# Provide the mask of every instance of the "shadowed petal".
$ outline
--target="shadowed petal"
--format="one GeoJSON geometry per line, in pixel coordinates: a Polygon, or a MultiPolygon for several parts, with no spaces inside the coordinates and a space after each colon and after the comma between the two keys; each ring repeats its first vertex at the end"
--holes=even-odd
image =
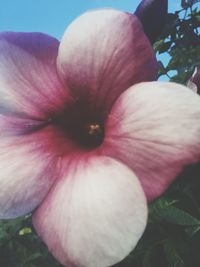
{"type": "Polygon", "coordinates": [[[141,24],[136,16],[111,9],[92,11],[84,14],[74,21],[67,29],[62,39],[59,49],[58,64],[58,68],[60,75],[64,81],[69,87],[73,96],[77,99],[83,98],[88,100],[88,105],[92,105],[93,110],[103,107],[104,114],[108,111],[115,100],[122,92],[132,85],[139,82],[155,80],[157,73],[157,63],[151,46],[143,31],[141,24]]]}
{"type": "Polygon", "coordinates": [[[142,83],[134,86],[126,91],[117,101],[110,115],[107,126],[106,138],[103,150],[105,154],[120,160],[132,168],[134,172],[139,178],[142,184],[149,202],[163,193],[163,192],[181,171],[183,170],[184,166],[195,162],[199,159],[200,153],[200,97],[191,91],[186,87],[174,83],[152,82],[150,83],[142,83]]]}
{"type": "Polygon", "coordinates": [[[142,23],[145,32],[151,42],[152,44],[160,34],[165,26],[167,13],[168,7],[168,0],[142,0],[135,12],[135,15],[139,18],[142,23]]]}
{"type": "Polygon", "coordinates": [[[0,145],[0,215],[0,219],[10,219],[30,213],[43,199],[54,181],[56,174],[56,165],[57,163],[54,158],[50,156],[47,152],[43,152],[42,145],[36,140],[41,136],[35,135],[35,142],[30,136],[17,139],[2,140],[4,143],[0,145]]]}
{"type": "Polygon", "coordinates": [[[0,103],[0,113],[3,114],[18,113],[25,114],[31,117],[41,118],[45,118],[46,114],[50,113],[59,107],[63,105],[64,101],[68,98],[67,93],[64,89],[57,75],[56,66],[56,61],[59,43],[56,39],[41,33],[19,33],[7,32],[5,33],[0,33],[0,96],[1,94],[0,103]]]}
{"type": "Polygon", "coordinates": [[[104,157],[92,157],[79,162],[77,161],[68,166],[61,179],[57,182],[36,212],[33,217],[33,223],[37,231],[53,254],[64,266],[89,267],[98,267],[109,266],[121,260],[130,253],[136,245],[144,230],[147,218],[147,209],[145,197],[139,181],[135,176],[127,167],[116,161],[110,158],[104,157]]]}
{"type": "Polygon", "coordinates": [[[43,121],[39,121],[27,119],[17,118],[0,115],[0,199],[0,219],[5,219],[14,218],[29,213],[38,206],[48,192],[55,180],[59,178],[60,173],[59,162],[63,155],[70,154],[76,150],[74,145],[54,127],[50,125],[45,126],[43,121]]]}

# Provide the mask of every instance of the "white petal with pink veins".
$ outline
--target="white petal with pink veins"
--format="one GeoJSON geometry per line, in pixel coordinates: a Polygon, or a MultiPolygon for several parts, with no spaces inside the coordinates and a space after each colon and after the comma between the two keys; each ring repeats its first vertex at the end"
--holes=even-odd
{"type": "Polygon", "coordinates": [[[58,58],[58,68],[60,75],[69,88],[72,94],[76,98],[82,98],[87,99],[89,105],[97,109],[102,107],[105,114],[111,107],[114,101],[119,95],[122,92],[132,85],[139,82],[154,80],[157,75],[157,66],[154,54],[151,46],[143,31],[141,23],[134,15],[110,9],[105,9],[88,12],[76,19],[67,29],[61,41],[58,58]]]}
{"type": "Polygon", "coordinates": [[[100,267],[112,265],[120,261],[132,251],[136,245],[142,234],[146,225],[147,215],[147,208],[144,193],[138,180],[131,170],[122,164],[110,158],[104,157],[92,157],[82,160],[77,160],[72,162],[65,171],[62,179],[57,182],[36,212],[33,217],[33,223],[38,233],[47,245],[49,249],[58,260],[67,267],[71,266],[82,267],[100,267]]]}
{"type": "Polygon", "coordinates": [[[173,83],[153,82],[141,83],[132,87],[122,94],[115,104],[107,122],[106,131],[106,136],[102,152],[121,161],[129,166],[139,178],[142,184],[148,200],[150,201],[162,194],[170,184],[183,169],[186,165],[197,162],[200,157],[200,97],[192,92],[186,87],[173,83]]]}

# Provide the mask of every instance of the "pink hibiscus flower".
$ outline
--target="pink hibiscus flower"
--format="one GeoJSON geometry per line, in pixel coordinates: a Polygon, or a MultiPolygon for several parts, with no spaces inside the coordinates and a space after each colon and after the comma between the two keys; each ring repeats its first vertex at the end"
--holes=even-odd
{"type": "Polygon", "coordinates": [[[61,42],[47,35],[36,33],[0,33],[0,125],[1,129],[0,156],[0,218],[14,218],[31,212],[36,209],[33,215],[33,223],[37,231],[55,257],[65,266],[98,267],[109,266],[121,260],[133,250],[145,229],[147,218],[147,203],[160,195],[187,164],[197,162],[200,154],[200,97],[183,86],[170,83],[150,82],[156,78],[157,68],[156,61],[150,44],[137,17],[123,12],[112,10],[99,10],[83,14],[68,27],[61,42]]]}

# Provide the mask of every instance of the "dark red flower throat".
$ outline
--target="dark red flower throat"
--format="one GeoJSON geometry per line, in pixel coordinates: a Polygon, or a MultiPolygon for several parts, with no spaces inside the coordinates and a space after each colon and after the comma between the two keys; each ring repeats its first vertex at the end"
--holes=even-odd
{"type": "Polygon", "coordinates": [[[101,145],[104,139],[104,124],[102,118],[97,114],[100,112],[94,112],[94,109],[89,108],[89,104],[77,102],[72,105],[71,106],[55,116],[54,115],[53,122],[54,124],[61,129],[62,132],[75,142],[82,146],[86,148],[93,148],[97,147],[101,145]]]}

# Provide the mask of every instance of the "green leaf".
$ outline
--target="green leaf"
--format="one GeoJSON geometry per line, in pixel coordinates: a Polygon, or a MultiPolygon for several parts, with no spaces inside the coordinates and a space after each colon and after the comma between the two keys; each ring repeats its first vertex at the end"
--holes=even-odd
{"type": "Polygon", "coordinates": [[[158,61],[159,71],[159,76],[164,75],[168,72],[167,71],[162,62],[160,61],[158,61]]]}
{"type": "Polygon", "coordinates": [[[25,264],[28,262],[34,261],[35,260],[41,257],[41,254],[39,253],[35,253],[33,254],[29,257],[27,258],[25,264]]]}
{"type": "Polygon", "coordinates": [[[156,222],[161,220],[162,218],[161,213],[163,212],[175,203],[178,201],[176,200],[170,200],[164,197],[159,199],[152,204],[150,205],[149,210],[149,222],[156,222]]]}
{"type": "Polygon", "coordinates": [[[160,45],[161,47],[164,42],[164,40],[159,40],[157,41],[153,44],[153,47],[156,52],[157,50],[158,52],[160,45]]]}
{"type": "Polygon", "coordinates": [[[163,44],[159,49],[159,54],[166,52],[169,50],[172,44],[172,43],[173,42],[169,41],[164,43],[163,44]]]}
{"type": "Polygon", "coordinates": [[[164,244],[164,250],[167,260],[169,264],[169,267],[186,267],[186,266],[183,260],[179,254],[174,246],[173,242],[170,241],[172,240],[167,240],[164,244]]]}
{"type": "Polygon", "coordinates": [[[153,260],[155,256],[156,255],[159,248],[161,248],[163,241],[159,240],[161,241],[154,243],[152,242],[145,251],[145,252],[142,258],[142,267],[156,267],[154,266],[154,262],[153,260]]]}
{"type": "Polygon", "coordinates": [[[188,236],[192,237],[197,234],[200,230],[200,226],[199,225],[197,226],[192,226],[188,228],[185,229],[185,231],[188,236]]]}
{"type": "Polygon", "coordinates": [[[173,206],[169,206],[168,208],[160,212],[160,214],[161,218],[168,222],[178,225],[187,226],[191,226],[200,225],[200,220],[194,217],[190,214],[178,208],[173,206]]]}
{"type": "Polygon", "coordinates": [[[153,252],[154,251],[154,247],[150,247],[146,252],[143,259],[143,262],[142,266],[147,267],[152,267],[151,261],[153,252]]]}
{"type": "Polygon", "coordinates": [[[173,42],[169,41],[164,42],[164,40],[161,40],[157,41],[155,44],[154,42],[154,47],[153,45],[155,51],[159,52],[159,54],[166,52],[171,47],[172,43],[173,42]]]}

